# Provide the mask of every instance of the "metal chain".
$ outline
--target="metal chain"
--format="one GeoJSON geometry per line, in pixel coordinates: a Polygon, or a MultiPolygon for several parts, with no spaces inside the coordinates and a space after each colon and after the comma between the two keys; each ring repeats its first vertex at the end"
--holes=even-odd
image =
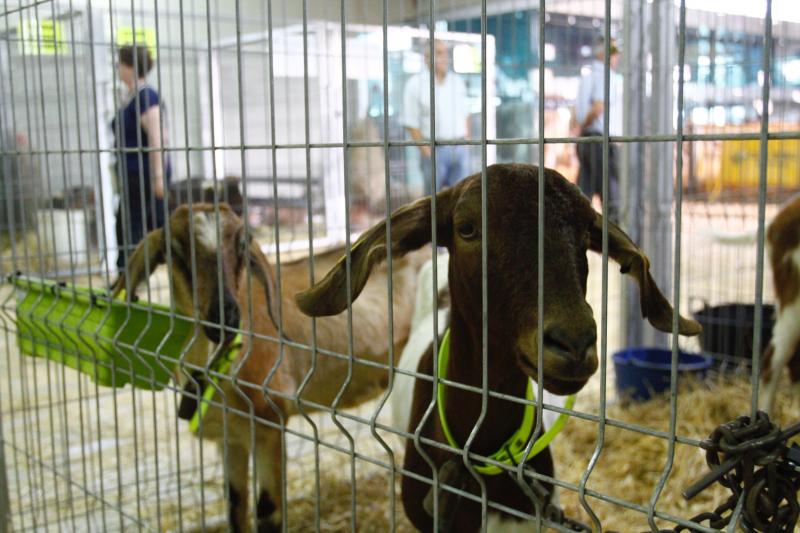
{"type": "MultiPolygon", "coordinates": [[[[701,446],[706,452],[706,460],[711,472],[683,491],[684,498],[689,500],[716,482],[729,489],[733,494],[713,511],[699,514],[690,520],[698,524],[705,522],[712,528],[721,529],[730,523],[735,508],[740,499],[744,499],[742,516],[744,527],[749,531],[772,533],[793,531],[800,514],[797,494],[800,489],[800,445],[787,446],[787,440],[800,432],[800,422],[783,431],[771,421],[766,413],[758,411],[754,419],[744,416],[716,428],[701,446]]],[[[678,526],[669,532],[697,531],[687,526],[678,526]]]]}

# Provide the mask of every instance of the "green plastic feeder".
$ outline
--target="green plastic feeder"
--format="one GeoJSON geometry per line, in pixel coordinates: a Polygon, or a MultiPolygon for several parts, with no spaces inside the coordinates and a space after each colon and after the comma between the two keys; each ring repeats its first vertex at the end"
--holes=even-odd
{"type": "Polygon", "coordinates": [[[68,287],[55,281],[31,278],[20,275],[11,275],[8,280],[16,286],[16,317],[19,348],[24,354],[51,359],[87,374],[100,385],[118,387],[130,383],[139,388],[159,390],[166,386],[179,359],[182,349],[192,332],[194,321],[190,318],[172,313],[167,307],[155,304],[129,304],[124,301],[112,299],[106,291],[77,287],[68,287]]]}

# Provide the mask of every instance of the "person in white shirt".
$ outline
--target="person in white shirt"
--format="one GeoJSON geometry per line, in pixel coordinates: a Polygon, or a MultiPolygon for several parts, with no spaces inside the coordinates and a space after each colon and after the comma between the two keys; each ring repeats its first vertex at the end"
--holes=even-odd
{"type": "MultiPolygon", "coordinates": [[[[581,76],[576,105],[576,114],[575,119],[581,136],[602,136],[604,128],[604,73],[605,39],[601,36],[594,45],[594,59],[589,68],[589,72],[581,76]]],[[[583,193],[591,199],[596,193],[603,202],[602,187],[603,152],[602,143],[577,143],[577,153],[580,165],[578,183],[583,193]]],[[[611,70],[610,74],[609,115],[609,135],[613,136],[622,134],[622,84],[621,77],[616,71],[619,58],[619,50],[616,43],[612,38],[610,45],[609,65],[611,70]]],[[[618,162],[618,147],[612,143],[609,148],[608,175],[608,211],[611,219],[617,222],[619,205],[618,162]]]]}
{"type": "MultiPolygon", "coordinates": [[[[435,96],[435,140],[461,140],[469,137],[469,116],[466,86],[462,78],[457,74],[449,70],[450,60],[450,50],[445,42],[437,40],[434,42],[435,58],[435,81],[434,86],[435,96]]],[[[431,139],[430,56],[426,46],[425,55],[427,68],[410,78],[404,87],[404,105],[402,115],[402,123],[414,141],[422,141],[431,139]]],[[[436,171],[436,190],[451,186],[466,177],[469,171],[467,167],[469,154],[466,145],[442,145],[435,147],[436,171]]],[[[422,157],[423,172],[426,178],[426,193],[431,193],[432,171],[431,145],[420,145],[419,149],[422,157]]]]}

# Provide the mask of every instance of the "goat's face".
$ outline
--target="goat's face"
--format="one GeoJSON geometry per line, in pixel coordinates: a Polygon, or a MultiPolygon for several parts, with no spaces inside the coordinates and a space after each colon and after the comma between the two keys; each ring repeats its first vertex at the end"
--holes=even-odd
{"type": "MultiPolygon", "coordinates": [[[[482,247],[485,240],[487,248],[487,307],[489,342],[492,349],[492,364],[510,370],[518,368],[538,380],[539,353],[538,254],[538,169],[521,167],[492,167],[487,170],[487,240],[481,237],[481,175],[472,176],[456,191],[448,225],[452,228],[445,239],[450,253],[449,280],[453,297],[454,323],[458,315],[466,327],[472,326],[472,338],[479,342],[481,333],[479,317],[483,316],[482,293],[482,247]]],[[[543,276],[543,364],[544,384],[551,392],[563,394],[578,391],[594,373],[598,365],[596,349],[597,329],[591,308],[585,299],[588,273],[587,252],[596,215],[589,203],[572,185],[556,174],[547,170],[545,184],[543,276]]]]}
{"type": "MultiPolygon", "coordinates": [[[[170,274],[173,282],[176,306],[181,313],[192,316],[197,312],[198,318],[205,323],[204,328],[207,337],[216,344],[231,340],[240,324],[241,313],[237,298],[248,256],[254,278],[261,281],[269,296],[271,279],[266,260],[245,230],[242,220],[225,204],[220,204],[216,210],[212,204],[195,204],[190,207],[185,205],[178,207],[169,218],[169,244],[171,264],[170,274]]],[[[167,230],[158,229],[149,233],[132,254],[127,267],[132,292],[156,267],[167,259],[167,230]]],[[[115,293],[126,287],[126,281],[124,275],[115,284],[115,293]]]]}
{"type": "MultiPolygon", "coordinates": [[[[544,284],[543,331],[538,331],[538,167],[508,164],[491,166],[487,170],[487,239],[481,233],[481,175],[477,174],[438,194],[435,221],[439,242],[450,250],[449,278],[454,316],[479,340],[482,313],[482,242],[486,241],[487,253],[488,313],[490,346],[502,348],[491,352],[492,364],[519,369],[536,379],[541,358],[545,389],[556,394],[567,394],[579,391],[597,368],[596,325],[590,308],[585,299],[588,273],[587,250],[600,251],[602,247],[602,218],[576,188],[555,171],[545,170],[544,284]],[[538,340],[541,334],[544,349],[540,359],[538,340]]],[[[315,316],[337,314],[360,293],[373,266],[386,257],[385,222],[367,231],[352,248],[351,293],[346,292],[346,266],[343,260],[318,284],[296,297],[302,312],[315,316]]],[[[623,271],[633,276],[639,284],[642,314],[658,329],[671,332],[673,310],[651,277],[647,257],[617,226],[609,222],[609,255],[621,265],[623,271]]],[[[398,256],[431,242],[431,198],[424,198],[392,213],[392,255],[398,256]]],[[[696,322],[679,317],[679,332],[693,336],[702,329],[696,322]]]]}

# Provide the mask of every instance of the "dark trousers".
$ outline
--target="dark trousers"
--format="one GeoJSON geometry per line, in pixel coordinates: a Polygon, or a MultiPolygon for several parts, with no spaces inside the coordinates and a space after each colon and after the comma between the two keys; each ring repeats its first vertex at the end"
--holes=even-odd
{"type": "MultiPolygon", "coordinates": [[[[591,143],[578,143],[577,148],[577,153],[580,165],[578,180],[578,184],[582,192],[591,200],[594,194],[599,195],[601,200],[608,203],[608,212],[612,221],[618,221],[619,209],[618,153],[617,145],[610,144],[608,158],[608,199],[603,199],[603,145],[600,141],[591,143]]],[[[581,132],[581,137],[592,136],[600,136],[600,132],[585,130],[581,132]]]]}
{"type": "Polygon", "coordinates": [[[118,246],[117,268],[119,273],[123,272],[129,256],[147,233],[157,228],[163,227],[165,220],[163,199],[149,198],[146,212],[142,212],[140,200],[136,200],[125,207],[125,198],[122,197],[116,213],[116,234],[118,246]]]}

